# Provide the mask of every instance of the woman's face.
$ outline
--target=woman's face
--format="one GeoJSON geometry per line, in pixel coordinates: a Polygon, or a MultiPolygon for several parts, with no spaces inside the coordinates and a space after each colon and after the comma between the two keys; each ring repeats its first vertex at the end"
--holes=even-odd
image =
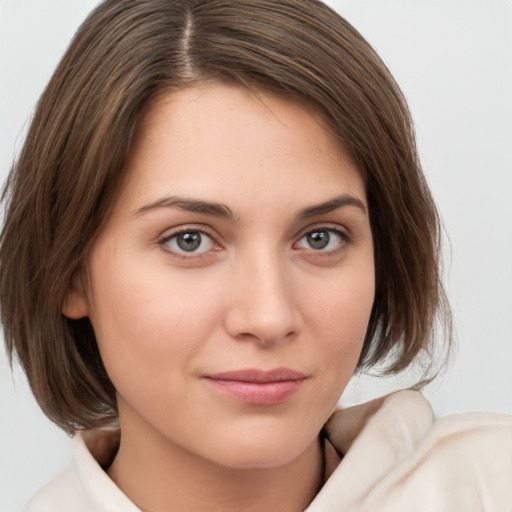
{"type": "Polygon", "coordinates": [[[127,180],[109,220],[94,245],[88,261],[89,288],[72,287],[63,312],[73,318],[89,315],[106,369],[117,390],[121,427],[126,436],[180,450],[227,467],[275,467],[293,460],[312,445],[354,371],[360,353],[374,297],[373,248],[363,181],[354,165],[310,109],[292,101],[260,91],[257,96],[240,87],[210,84],[173,92],[155,101],[140,123],[127,164],[127,180]]]}

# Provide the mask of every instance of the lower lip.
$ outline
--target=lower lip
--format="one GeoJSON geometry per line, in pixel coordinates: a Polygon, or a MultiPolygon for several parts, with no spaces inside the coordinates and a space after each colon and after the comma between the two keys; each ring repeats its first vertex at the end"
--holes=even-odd
{"type": "Polygon", "coordinates": [[[241,381],[214,379],[210,378],[208,380],[213,387],[220,391],[232,396],[242,402],[255,405],[276,405],[284,402],[297,392],[306,379],[278,381],[260,383],[241,381]]]}

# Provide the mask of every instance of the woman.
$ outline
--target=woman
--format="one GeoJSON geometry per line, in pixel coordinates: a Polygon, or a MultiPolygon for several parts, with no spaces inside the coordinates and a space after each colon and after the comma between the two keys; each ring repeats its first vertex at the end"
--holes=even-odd
{"type": "Polygon", "coordinates": [[[0,252],[2,317],[9,350],[18,353],[42,410],[57,424],[75,436],[75,463],[35,498],[26,510],[423,510],[507,510],[512,502],[511,420],[495,415],[449,418],[433,424],[429,406],[417,392],[405,392],[330,416],[353,371],[382,364],[393,374],[433,352],[434,318],[447,309],[438,272],[438,215],[418,164],[409,114],[399,90],[380,59],[353,28],[322,4],[308,1],[250,2],[105,1],[83,24],[41,98],[24,147],[8,183],[8,207],[0,252]]]}

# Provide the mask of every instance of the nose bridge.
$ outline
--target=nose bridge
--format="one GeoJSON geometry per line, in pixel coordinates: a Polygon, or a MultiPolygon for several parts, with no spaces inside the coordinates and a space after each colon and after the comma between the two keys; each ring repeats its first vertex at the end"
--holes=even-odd
{"type": "Polygon", "coordinates": [[[236,278],[233,283],[234,288],[230,308],[228,315],[228,329],[234,337],[252,337],[264,344],[270,344],[289,338],[298,331],[300,324],[293,291],[293,282],[291,270],[285,257],[276,249],[260,247],[249,255],[240,258],[237,263],[236,278]]]}

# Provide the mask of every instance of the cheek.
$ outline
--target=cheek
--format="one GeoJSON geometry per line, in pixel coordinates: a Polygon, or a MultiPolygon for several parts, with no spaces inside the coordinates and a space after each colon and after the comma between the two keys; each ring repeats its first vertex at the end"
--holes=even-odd
{"type": "Polygon", "coordinates": [[[306,309],[307,321],[314,329],[313,335],[316,350],[323,355],[325,367],[334,373],[333,379],[347,382],[355,368],[363,345],[374,300],[375,286],[373,265],[361,265],[360,268],[343,269],[339,276],[335,276],[326,283],[322,294],[309,294],[306,309]]]}
{"type": "Polygon", "coordinates": [[[199,278],[192,287],[189,279],[185,281],[168,270],[128,263],[110,267],[98,265],[94,268],[101,268],[101,275],[92,276],[97,285],[93,291],[94,305],[90,316],[104,364],[114,384],[125,381],[127,376],[134,381],[139,377],[151,382],[161,368],[167,376],[172,366],[174,374],[186,366],[187,362],[196,354],[215,328],[219,314],[215,294],[199,278]]]}

